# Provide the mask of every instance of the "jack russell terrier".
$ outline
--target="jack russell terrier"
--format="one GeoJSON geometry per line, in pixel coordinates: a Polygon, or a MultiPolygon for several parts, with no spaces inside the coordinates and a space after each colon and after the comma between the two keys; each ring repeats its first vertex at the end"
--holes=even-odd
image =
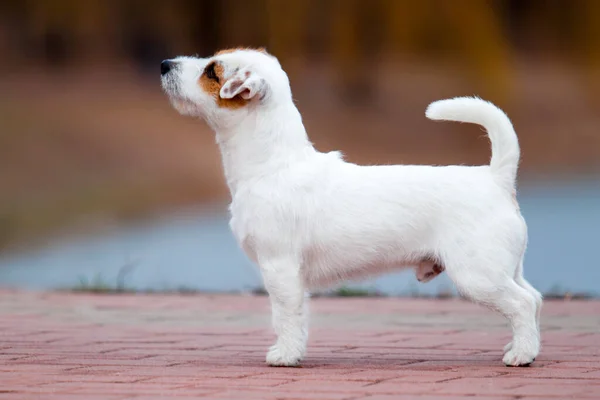
{"type": "Polygon", "coordinates": [[[225,177],[231,193],[230,226],[239,244],[250,259],[258,265],[272,306],[272,320],[277,339],[265,359],[270,366],[297,366],[305,356],[307,346],[308,290],[335,285],[343,280],[362,278],[404,268],[414,268],[418,279],[425,282],[445,271],[463,296],[501,313],[511,325],[513,338],[505,347],[503,361],[506,366],[529,366],[540,351],[539,319],[543,296],[523,278],[523,259],[527,243],[527,227],[518,207],[515,185],[520,152],[517,136],[508,117],[494,105],[481,99],[466,97],[437,101],[429,105],[425,115],[430,119],[475,123],[485,127],[491,141],[492,153],[490,166],[424,166],[418,165],[362,166],[344,161],[339,152],[320,153],[309,141],[299,112],[294,103],[288,78],[277,59],[262,49],[234,49],[221,51],[209,58],[179,57],[161,62],[162,86],[174,108],[181,114],[204,119],[215,132],[222,156],[225,177]]]}

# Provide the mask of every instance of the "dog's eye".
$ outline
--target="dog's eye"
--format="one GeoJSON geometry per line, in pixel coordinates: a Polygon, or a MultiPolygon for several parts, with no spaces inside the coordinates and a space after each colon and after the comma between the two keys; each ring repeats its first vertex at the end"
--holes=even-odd
{"type": "Polygon", "coordinates": [[[204,72],[208,78],[217,82],[217,84],[220,80],[215,71],[215,62],[211,63],[206,67],[204,72]]]}

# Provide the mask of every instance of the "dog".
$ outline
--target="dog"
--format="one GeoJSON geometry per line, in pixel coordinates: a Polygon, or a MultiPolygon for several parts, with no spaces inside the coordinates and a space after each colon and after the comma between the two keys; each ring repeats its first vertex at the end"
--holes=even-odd
{"type": "Polygon", "coordinates": [[[172,105],[180,114],[204,119],[215,133],[222,157],[225,178],[231,193],[230,227],[239,245],[260,270],[272,306],[272,324],[278,339],[268,351],[265,361],[272,366],[298,366],[307,353],[308,291],[328,287],[345,280],[362,278],[404,268],[414,268],[419,281],[428,281],[445,271],[463,296],[503,314],[512,327],[513,339],[504,349],[503,363],[508,366],[529,366],[540,351],[539,319],[543,296],[523,278],[523,258],[527,243],[527,227],[516,201],[516,179],[520,153],[517,136],[508,117],[493,104],[477,98],[463,97],[433,102],[425,112],[429,119],[474,123],[486,127],[492,148],[491,163],[484,166],[444,166],[408,165],[362,166],[344,161],[339,152],[318,152],[309,140],[299,112],[294,103],[288,77],[276,58],[262,49],[233,49],[219,52],[208,58],[178,57],[161,62],[161,83],[172,105]]]}

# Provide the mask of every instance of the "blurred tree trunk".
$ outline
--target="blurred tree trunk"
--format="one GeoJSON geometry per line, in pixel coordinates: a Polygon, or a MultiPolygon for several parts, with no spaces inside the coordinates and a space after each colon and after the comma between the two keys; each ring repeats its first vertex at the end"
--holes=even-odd
{"type": "Polygon", "coordinates": [[[41,58],[48,64],[56,66],[64,65],[68,60],[72,54],[72,39],[73,26],[72,22],[74,17],[73,13],[74,0],[39,1],[33,0],[25,0],[26,16],[26,34],[31,42],[33,49],[33,56],[36,58],[41,58]]]}
{"type": "Polygon", "coordinates": [[[473,72],[479,79],[479,85],[482,89],[484,95],[500,105],[506,104],[510,91],[510,53],[508,45],[501,31],[499,20],[486,0],[455,0],[451,2],[441,2],[448,17],[448,24],[447,35],[460,52],[459,57],[466,59],[467,65],[473,68],[473,72]]]}
{"type": "Polygon", "coordinates": [[[115,25],[110,22],[115,12],[115,3],[99,0],[87,0],[84,2],[76,2],[76,8],[72,23],[73,25],[73,34],[76,40],[75,47],[75,61],[77,62],[97,64],[115,62],[114,58],[119,55],[118,36],[118,32],[115,25]]]}
{"type": "Polygon", "coordinates": [[[308,14],[311,7],[318,6],[318,1],[314,0],[266,0],[265,8],[267,16],[267,41],[267,50],[276,56],[283,64],[288,74],[293,75],[303,66],[299,64],[307,57],[308,14]]]}
{"type": "Polygon", "coordinates": [[[162,1],[158,0],[153,6],[153,13],[152,24],[159,33],[161,38],[165,39],[165,47],[171,54],[165,54],[162,58],[171,57],[175,55],[187,54],[191,54],[195,53],[191,38],[191,26],[194,22],[195,16],[190,13],[184,0],[178,0],[162,1]]]}
{"type": "Polygon", "coordinates": [[[375,60],[366,58],[360,45],[362,32],[361,27],[362,8],[365,4],[359,0],[333,0],[331,30],[331,45],[330,52],[333,58],[333,66],[337,80],[336,82],[343,100],[346,104],[356,104],[365,105],[373,98],[376,80],[369,77],[377,70],[377,64],[375,60]]]}
{"type": "Polygon", "coordinates": [[[220,33],[223,43],[220,44],[220,48],[251,47],[257,47],[264,46],[266,39],[266,16],[264,10],[263,0],[218,0],[221,7],[220,33]],[[263,5],[263,7],[258,6],[263,5]]]}
{"type": "Polygon", "coordinates": [[[385,26],[385,48],[386,54],[395,57],[402,54],[411,53],[418,53],[423,50],[420,41],[427,17],[429,5],[427,0],[416,1],[408,0],[384,0],[384,6],[382,20],[385,26]]]}
{"type": "Polygon", "coordinates": [[[580,0],[576,2],[576,25],[577,33],[576,38],[585,69],[589,97],[594,104],[600,105],[600,7],[600,1],[596,0],[580,0]]]}
{"type": "Polygon", "coordinates": [[[192,44],[194,49],[192,53],[198,53],[200,56],[205,57],[216,52],[222,43],[221,33],[220,29],[221,25],[223,9],[219,3],[212,0],[187,0],[186,5],[186,11],[189,13],[191,26],[190,33],[192,44]]]}

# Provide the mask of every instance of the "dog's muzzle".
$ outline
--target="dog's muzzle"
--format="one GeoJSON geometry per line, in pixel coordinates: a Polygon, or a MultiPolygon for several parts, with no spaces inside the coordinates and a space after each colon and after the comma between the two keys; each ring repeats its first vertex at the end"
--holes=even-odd
{"type": "Polygon", "coordinates": [[[173,61],[165,60],[161,62],[161,76],[163,76],[165,75],[173,69],[175,63],[173,61]]]}

